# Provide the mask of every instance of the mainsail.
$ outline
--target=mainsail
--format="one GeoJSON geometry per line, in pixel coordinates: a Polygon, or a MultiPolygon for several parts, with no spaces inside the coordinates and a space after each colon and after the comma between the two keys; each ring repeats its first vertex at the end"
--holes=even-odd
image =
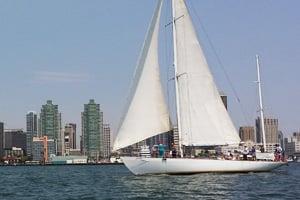
{"type": "Polygon", "coordinates": [[[179,119],[180,117],[181,133],[181,141],[182,145],[191,146],[202,146],[217,145],[236,144],[240,142],[240,139],[232,122],[222,102],[217,88],[215,84],[199,42],[184,0],[173,0],[174,5],[175,17],[174,15],[175,22],[177,53],[177,71],[178,97],[180,113],[179,119]]]}
{"type": "Polygon", "coordinates": [[[158,55],[158,37],[160,16],[162,4],[162,0],[159,0],[149,28],[140,58],[135,72],[135,76],[131,93],[128,104],[127,111],[125,114],[120,126],[114,144],[114,150],[117,150],[139,142],[155,135],[169,131],[171,129],[168,110],[165,101],[160,79],[158,55]]]}

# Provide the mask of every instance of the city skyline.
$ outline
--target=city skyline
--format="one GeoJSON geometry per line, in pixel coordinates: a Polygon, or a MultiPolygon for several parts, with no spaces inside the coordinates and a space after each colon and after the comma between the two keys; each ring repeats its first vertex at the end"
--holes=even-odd
{"type": "MultiPolygon", "coordinates": [[[[88,99],[95,99],[101,106],[106,115],[106,123],[110,123],[112,131],[114,137],[130,86],[136,62],[156,1],[141,2],[136,0],[120,2],[115,0],[106,3],[94,2],[89,4],[67,1],[61,2],[58,8],[55,3],[45,2],[37,2],[33,4],[4,2],[0,10],[1,24],[3,31],[0,40],[3,48],[0,49],[0,66],[2,78],[0,80],[0,121],[5,122],[5,128],[21,128],[25,130],[26,124],[24,116],[30,109],[39,112],[41,106],[49,99],[59,106],[62,117],[62,124],[69,122],[77,123],[80,128],[80,112],[88,99]],[[134,14],[127,16],[127,11],[134,14]],[[56,15],[52,15],[55,9],[56,15]]],[[[198,1],[192,0],[187,2],[189,7],[194,7],[206,30],[241,100],[246,116],[243,115],[231,89],[216,61],[198,21],[197,17],[193,16],[211,68],[220,89],[228,95],[228,109],[237,128],[244,125],[254,125],[257,112],[256,85],[252,82],[256,80],[255,61],[255,53],[261,55],[264,99],[266,110],[266,117],[279,118],[279,129],[283,131],[285,135],[290,135],[299,129],[300,120],[298,116],[300,107],[297,101],[300,97],[297,65],[300,61],[299,55],[300,51],[299,35],[300,29],[298,25],[299,16],[297,9],[300,5],[299,1],[279,1],[270,3],[269,1],[234,2],[222,1],[198,1]]],[[[163,71],[171,64],[171,57],[167,59],[162,46],[161,60],[163,71]]],[[[163,24],[169,20],[167,15],[163,17],[163,24]]],[[[160,37],[164,39],[164,29],[160,37]]]]}

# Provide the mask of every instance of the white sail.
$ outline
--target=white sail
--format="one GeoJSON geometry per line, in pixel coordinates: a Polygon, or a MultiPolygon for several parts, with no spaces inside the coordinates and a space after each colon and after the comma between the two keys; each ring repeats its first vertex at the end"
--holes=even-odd
{"type": "Polygon", "coordinates": [[[202,146],[217,145],[236,144],[240,142],[240,139],[234,126],[222,102],[217,88],[215,84],[197,37],[196,33],[186,6],[184,0],[174,0],[175,17],[176,42],[177,48],[177,68],[178,94],[180,114],[181,130],[182,145],[191,146],[202,146]]]}
{"type": "MultiPolygon", "coordinates": [[[[178,117],[178,126],[180,138],[180,144],[188,146],[201,146],[235,144],[239,143],[240,140],[228,114],[222,102],[199,43],[189,15],[186,8],[184,0],[173,0],[174,5],[173,10],[176,14],[173,24],[174,50],[175,55],[174,60],[176,76],[176,101],[178,117]]],[[[141,57],[136,72],[134,86],[129,106],[124,119],[118,132],[117,138],[114,144],[114,150],[119,149],[143,140],[154,135],[170,130],[169,117],[163,94],[159,76],[157,49],[158,31],[158,20],[160,13],[161,2],[160,0],[154,16],[146,39],[141,57]]],[[[214,159],[176,158],[153,158],[146,156],[139,157],[120,157],[128,169],[135,175],[154,174],[190,174],[206,172],[261,172],[270,171],[285,164],[285,162],[261,161],[224,160],[214,159]]]]}
{"type": "Polygon", "coordinates": [[[125,114],[118,131],[114,144],[114,150],[120,149],[141,141],[158,134],[171,130],[168,110],[165,101],[160,78],[158,56],[158,42],[159,22],[162,3],[162,0],[159,0],[146,37],[141,55],[136,70],[131,95],[129,99],[127,112],[125,114]]]}

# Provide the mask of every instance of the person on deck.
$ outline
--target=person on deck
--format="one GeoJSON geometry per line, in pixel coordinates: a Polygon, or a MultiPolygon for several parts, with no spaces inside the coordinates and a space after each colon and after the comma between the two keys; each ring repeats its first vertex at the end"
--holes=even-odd
{"type": "Polygon", "coordinates": [[[177,157],[177,151],[174,145],[172,147],[172,157],[175,158],[177,157]]]}
{"type": "Polygon", "coordinates": [[[253,161],[254,160],[256,160],[256,150],[254,146],[252,146],[251,153],[253,161]]]}
{"type": "Polygon", "coordinates": [[[274,154],[275,152],[275,161],[281,161],[282,157],[282,149],[279,144],[276,144],[276,148],[274,154]]]}
{"type": "Polygon", "coordinates": [[[262,144],[260,149],[261,153],[264,153],[265,151],[264,146],[262,144]]]}
{"type": "Polygon", "coordinates": [[[159,157],[162,158],[160,157],[164,157],[165,149],[164,145],[160,143],[158,146],[159,157]]]}
{"type": "Polygon", "coordinates": [[[247,155],[248,157],[249,152],[247,147],[245,145],[243,152],[242,151],[243,156],[243,160],[248,160],[247,155]]]}
{"type": "Polygon", "coordinates": [[[153,145],[151,150],[152,152],[152,157],[156,158],[157,156],[158,158],[158,154],[157,145],[153,145]]]}

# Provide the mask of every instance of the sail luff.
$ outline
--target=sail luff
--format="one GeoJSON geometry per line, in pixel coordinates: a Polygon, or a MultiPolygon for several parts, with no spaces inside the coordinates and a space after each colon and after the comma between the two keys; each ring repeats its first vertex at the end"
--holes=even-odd
{"type": "Polygon", "coordinates": [[[189,146],[203,146],[216,145],[237,144],[240,140],[235,128],[222,102],[217,88],[215,84],[196,34],[184,0],[177,0],[174,1],[176,24],[177,59],[179,96],[181,119],[181,125],[182,129],[181,133],[182,137],[182,144],[189,146]]]}
{"type": "Polygon", "coordinates": [[[124,116],[121,121],[114,144],[113,150],[117,150],[123,148],[141,141],[155,135],[169,131],[170,129],[169,113],[165,101],[160,78],[160,74],[158,58],[158,37],[161,8],[162,6],[162,0],[158,0],[157,6],[151,21],[143,47],[143,49],[135,73],[131,94],[128,99],[127,109],[124,116]]]}

